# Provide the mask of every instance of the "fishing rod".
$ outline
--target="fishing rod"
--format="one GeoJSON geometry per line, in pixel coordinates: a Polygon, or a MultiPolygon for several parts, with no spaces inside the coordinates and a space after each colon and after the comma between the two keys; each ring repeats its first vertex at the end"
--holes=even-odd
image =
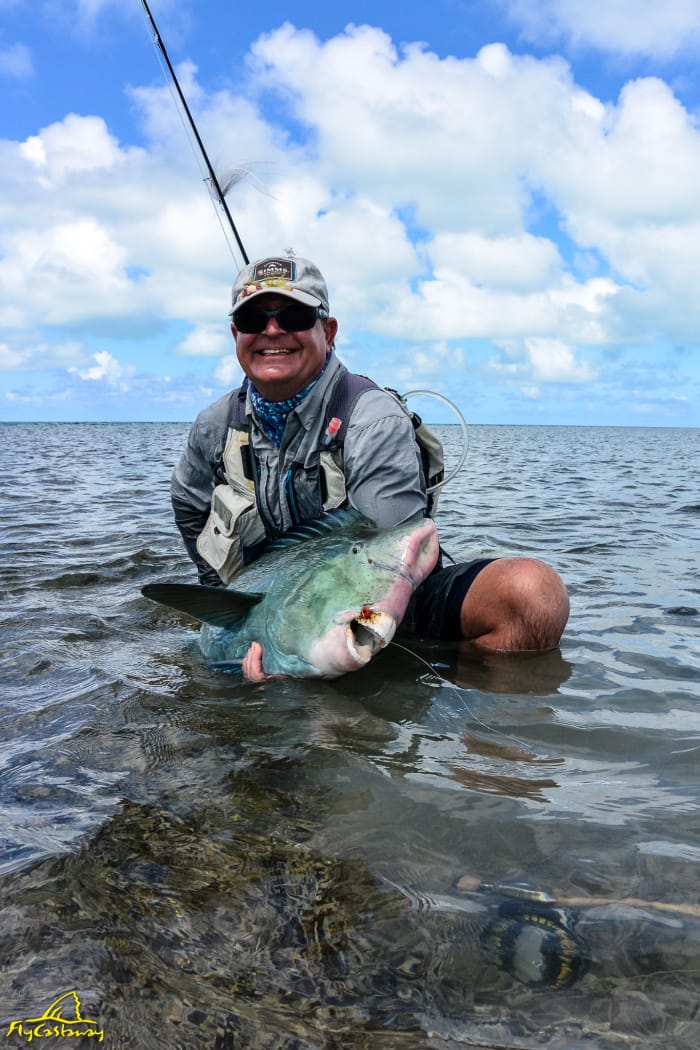
{"type": "Polygon", "coordinates": [[[147,0],[141,0],[146,15],[154,34],[154,41],[164,60],[195,139],[198,148],[204,161],[208,174],[208,179],[218,202],[227,220],[245,264],[249,264],[249,259],[227,204],[225,196],[210,160],[185,97],[150,9],[147,0]]]}
{"type": "MultiPolygon", "coordinates": [[[[226,218],[245,265],[250,261],[227,204],[224,193],[210,160],[168,54],[147,0],[141,0],[144,11],[154,35],[154,42],[164,61],[206,168],[211,189],[226,218]]],[[[458,408],[444,396],[433,392],[415,390],[404,396],[405,398],[419,394],[433,397],[446,403],[456,414],[461,424],[463,443],[463,449],[457,464],[450,473],[436,484],[427,489],[428,493],[438,490],[448,483],[461,469],[468,451],[468,438],[465,420],[458,408]]]]}

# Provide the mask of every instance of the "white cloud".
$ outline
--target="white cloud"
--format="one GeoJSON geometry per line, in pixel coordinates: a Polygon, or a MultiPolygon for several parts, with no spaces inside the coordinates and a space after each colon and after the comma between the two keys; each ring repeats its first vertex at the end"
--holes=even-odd
{"type": "Polygon", "coordinates": [[[0,370],[14,371],[25,368],[30,358],[30,351],[13,348],[4,343],[0,345],[0,370]]]}
{"type": "MultiPolygon", "coordinates": [[[[134,21],[143,15],[140,5],[124,4],[122,0],[34,0],[35,14],[41,16],[52,24],[60,23],[62,28],[82,37],[90,39],[97,33],[105,30],[107,16],[117,16],[121,19],[134,21]]],[[[172,0],[158,0],[153,6],[157,12],[159,18],[167,15],[169,27],[173,12],[178,15],[181,9],[185,9],[180,16],[180,20],[187,20],[187,4],[177,4],[172,0]]],[[[105,31],[113,31],[110,25],[105,31]]]]}
{"type": "Polygon", "coordinates": [[[112,318],[131,318],[134,324],[152,325],[151,317],[179,316],[191,321],[211,321],[218,312],[225,321],[225,296],[231,273],[223,270],[228,255],[209,200],[187,165],[151,156],[144,149],[121,149],[100,118],[69,116],[22,143],[0,142],[0,247],[0,323],[18,329],[46,322],[56,325],[70,325],[100,318],[106,328],[112,318]]]}
{"type": "Polygon", "coordinates": [[[82,344],[75,341],[68,341],[60,343],[36,343],[19,341],[13,346],[0,342],[0,371],[34,371],[50,369],[65,369],[83,362],[85,356],[82,344]]]}
{"type": "Polygon", "coordinates": [[[72,367],[68,370],[86,382],[103,382],[124,392],[128,391],[130,384],[130,380],[136,370],[131,366],[126,366],[120,363],[108,351],[101,351],[91,355],[96,364],[84,369],[72,367]]]}
{"type": "Polygon", "coordinates": [[[58,325],[97,314],[109,314],[128,308],[129,283],[124,270],[126,252],[113,238],[108,230],[93,219],[77,217],[73,220],[43,229],[17,231],[7,236],[4,257],[0,262],[0,277],[6,293],[0,306],[0,320],[17,327],[35,323],[37,319],[58,325]]]}
{"type": "Polygon", "coordinates": [[[532,369],[532,378],[538,382],[553,382],[578,383],[590,381],[596,377],[595,371],[589,364],[578,362],[575,357],[574,349],[560,340],[528,338],[524,342],[527,353],[532,369]]]}
{"type": "MultiPolygon", "coordinates": [[[[283,94],[295,117],[313,129],[318,170],[343,193],[366,193],[379,205],[415,207],[418,220],[436,229],[460,227],[501,233],[519,225],[523,198],[512,160],[512,143],[522,143],[523,134],[510,135],[510,127],[522,118],[512,84],[516,70],[511,68],[506,81],[477,60],[441,59],[413,44],[400,55],[385,33],[365,26],[353,28],[323,44],[307,32],[297,32],[289,25],[260,39],[254,47],[261,89],[276,88],[283,94]]],[[[506,51],[505,61],[513,65],[506,51]]]]}
{"type": "Polygon", "coordinates": [[[235,354],[229,354],[222,358],[219,362],[214,372],[214,377],[218,383],[225,387],[230,388],[239,385],[242,379],[243,374],[235,354]]]}
{"type": "Polygon", "coordinates": [[[77,376],[85,382],[104,383],[125,394],[130,390],[131,380],[135,373],[134,365],[122,364],[105,349],[91,356],[95,363],[86,369],[78,369],[71,367],[68,371],[73,375],[77,376]]]}
{"type": "Polygon", "coordinates": [[[459,266],[449,263],[435,269],[432,278],[420,283],[416,291],[404,290],[396,299],[391,311],[375,320],[376,328],[398,338],[410,330],[416,338],[429,339],[431,335],[444,339],[496,339],[527,334],[550,335],[562,333],[575,342],[600,343],[606,340],[606,329],[601,317],[606,301],[618,291],[613,282],[596,278],[580,284],[566,275],[552,286],[522,293],[477,285],[463,274],[459,266]]]}
{"type": "MultiPolygon", "coordinates": [[[[380,30],[353,29],[324,43],[289,26],[261,39],[254,49],[258,81],[279,91],[292,116],[310,123],[316,134],[309,147],[285,145],[252,105],[222,92],[207,98],[196,82],[194,66],[183,65],[185,87],[216,156],[235,125],[254,159],[266,160],[264,193],[251,181],[236,186],[230,203],[250,254],[261,254],[289,246],[316,259],[327,272],[340,322],[367,325],[396,336],[452,338],[553,334],[565,318],[566,338],[600,340],[619,331],[619,319],[604,308],[616,298],[613,280],[601,298],[594,274],[581,281],[567,271],[553,238],[528,231],[530,186],[549,195],[577,247],[608,259],[620,278],[636,286],[647,268],[658,274],[661,264],[657,245],[643,243],[641,219],[651,219],[659,239],[666,223],[674,221],[674,266],[653,309],[679,316],[670,281],[691,288],[696,276],[689,271],[695,233],[684,221],[697,206],[698,135],[689,116],[662,82],[642,81],[629,85],[616,108],[606,107],[576,86],[564,62],[513,56],[502,44],[485,47],[475,59],[444,59],[413,46],[400,54],[380,30]],[[416,248],[405,224],[414,220],[434,233],[416,248]]],[[[11,294],[1,315],[7,323],[25,323],[42,312],[56,324],[86,314],[178,316],[205,330],[224,320],[231,266],[209,203],[183,150],[182,126],[167,88],[141,88],[131,92],[153,143],[148,151],[121,148],[100,118],[70,115],[14,148],[29,175],[43,181],[42,223],[6,143],[6,168],[27,208],[6,223],[3,266],[11,294]]]]}
{"type": "Polygon", "coordinates": [[[487,372],[492,376],[500,377],[506,381],[517,383],[522,394],[530,400],[539,400],[542,386],[547,384],[578,385],[589,383],[598,377],[597,369],[589,362],[577,358],[575,347],[559,339],[531,337],[520,341],[506,341],[504,345],[498,344],[498,352],[486,365],[487,372]]]}
{"type": "Polygon", "coordinates": [[[398,360],[393,360],[386,381],[404,391],[429,388],[444,390],[449,389],[449,377],[462,372],[467,358],[463,347],[453,345],[443,340],[419,346],[414,346],[401,355],[398,360]]]}
{"type": "MultiPolygon", "coordinates": [[[[204,92],[190,63],[178,68],[200,129],[217,166],[253,169],[232,191],[229,204],[250,256],[291,248],[318,261],[328,280],[344,343],[359,369],[372,364],[360,357],[366,345],[400,341],[411,353],[400,364],[407,383],[462,376],[473,359],[471,339],[500,345],[493,375],[520,382],[530,395],[547,383],[592,384],[601,365],[597,347],[644,345],[652,338],[697,344],[700,325],[698,237],[700,233],[700,136],[695,120],[661,79],[632,80],[614,103],[605,104],[578,85],[564,60],[512,54],[502,43],[485,46],[474,58],[441,58],[420,46],[397,49],[385,32],[354,27],[324,42],[289,25],[258,40],[250,70],[241,74],[241,94],[204,92]]],[[[139,149],[119,142],[101,116],[71,114],[19,142],[0,141],[0,321],[6,330],[1,358],[5,370],[33,367],[39,357],[26,348],[108,335],[167,341],[174,373],[184,368],[182,357],[219,358],[214,380],[225,385],[241,377],[228,335],[226,314],[234,269],[168,88],[140,87],[130,93],[145,141],[139,149]]],[[[73,374],[84,382],[129,383],[130,377],[112,355],[90,361],[70,359],[73,374]]]]}
{"type": "Polygon", "coordinates": [[[52,124],[36,135],[29,137],[19,148],[20,156],[34,168],[41,183],[45,185],[65,179],[69,175],[112,169],[122,158],[118,144],[107,128],[103,118],[68,114],[63,121],[52,124]]]}
{"type": "Polygon", "coordinates": [[[100,380],[104,378],[110,378],[115,379],[120,377],[121,370],[115,359],[107,352],[102,352],[92,355],[97,364],[91,368],[81,369],[74,368],[70,370],[84,380],[100,380]]]}
{"type": "Polygon", "coordinates": [[[521,26],[527,40],[552,41],[563,38],[575,46],[586,46],[608,52],[668,58],[681,51],[696,47],[700,39],[700,9],[696,0],[664,0],[663,4],[654,0],[522,0],[503,0],[503,5],[513,20],[521,26]]]}
{"type": "MultiPolygon", "coordinates": [[[[685,338],[696,338],[695,299],[688,290],[681,305],[677,290],[696,286],[694,225],[700,203],[696,175],[700,165],[700,135],[694,120],[663,81],[649,78],[628,83],[616,105],[605,105],[575,84],[568,66],[561,60],[512,55],[504,45],[488,45],[473,59],[443,59],[413,45],[399,53],[381,31],[356,27],[322,45],[312,34],[287,27],[261,38],[254,49],[260,83],[278,90],[294,117],[313,128],[316,165],[336,190],[322,221],[329,226],[339,206],[366,199],[367,215],[379,206],[395,217],[406,213],[435,233],[420,249],[436,281],[432,292],[425,282],[408,294],[405,266],[416,276],[419,264],[410,262],[411,248],[380,283],[380,294],[400,306],[376,326],[396,336],[416,325],[422,337],[500,336],[510,331],[536,335],[553,334],[564,316],[567,340],[644,339],[649,317],[634,332],[632,311],[618,315],[616,291],[627,283],[634,289],[646,269],[664,277],[647,299],[656,317],[655,332],[672,325],[675,333],[686,316],[685,338]],[[611,267],[605,288],[565,272],[552,238],[536,236],[527,229],[535,193],[546,199],[577,249],[611,267]],[[638,235],[646,223],[662,239],[673,231],[675,250],[668,258],[638,235]],[[438,274],[454,269],[459,272],[442,280],[438,274]],[[435,309],[425,312],[429,294],[435,309]],[[437,330],[429,331],[438,312],[437,330]]],[[[355,284],[372,285],[367,272],[356,282],[346,256],[326,243],[325,255],[350,291],[343,301],[354,301],[355,284]]],[[[366,269],[383,249],[383,232],[375,217],[374,251],[365,257],[366,269]]],[[[353,239],[361,243],[362,230],[356,225],[353,239]]]]}
{"type": "Polygon", "coordinates": [[[186,356],[203,357],[220,357],[224,351],[231,347],[232,337],[230,331],[224,323],[217,325],[204,325],[193,328],[176,348],[175,352],[186,356]]]}
{"type": "Polygon", "coordinates": [[[480,233],[439,233],[430,246],[430,255],[435,267],[449,266],[467,276],[476,284],[496,288],[524,291],[547,287],[558,280],[563,266],[556,245],[550,240],[523,232],[517,236],[487,237],[480,233]]]}
{"type": "Polygon", "coordinates": [[[626,231],[643,221],[659,224],[700,218],[700,197],[695,176],[700,159],[700,133],[696,121],[673,94],[669,86],[657,78],[645,78],[629,82],[622,91],[617,106],[608,108],[603,119],[585,122],[588,126],[553,159],[544,154],[538,158],[535,169],[538,180],[564,213],[572,233],[584,244],[588,238],[588,222],[603,220],[626,231]]]}
{"type": "Polygon", "coordinates": [[[4,395],[5,400],[9,405],[13,405],[29,406],[34,409],[42,408],[66,401],[69,397],[69,392],[65,389],[46,393],[28,392],[12,390],[6,391],[4,395]]]}

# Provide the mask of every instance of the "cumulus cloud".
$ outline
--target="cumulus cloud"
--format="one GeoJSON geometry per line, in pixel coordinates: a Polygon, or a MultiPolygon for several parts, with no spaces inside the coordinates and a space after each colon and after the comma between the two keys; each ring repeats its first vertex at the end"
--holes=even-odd
{"type": "Polygon", "coordinates": [[[19,154],[33,168],[40,183],[46,186],[65,179],[69,175],[112,169],[122,158],[117,141],[109,132],[103,119],[98,117],[83,117],[69,113],[62,122],[57,122],[42,130],[39,134],[31,136],[19,146],[19,154]]]}
{"type": "Polygon", "coordinates": [[[124,392],[128,390],[130,385],[129,381],[135,370],[132,366],[125,366],[121,364],[107,351],[101,351],[92,355],[95,365],[85,368],[69,368],[70,372],[86,382],[103,382],[124,392]]]}
{"type": "Polygon", "coordinates": [[[598,377],[598,372],[591,362],[579,359],[576,348],[560,339],[534,338],[500,342],[498,354],[488,363],[487,370],[493,376],[499,376],[509,383],[516,383],[524,396],[531,400],[540,400],[543,395],[543,387],[552,384],[575,386],[589,383],[598,377]]]}
{"type": "Polygon", "coordinates": [[[243,378],[243,374],[237,358],[235,354],[228,354],[220,360],[214,372],[214,378],[222,387],[229,388],[239,385],[243,378]]]}
{"type": "Polygon", "coordinates": [[[43,230],[24,230],[7,236],[5,257],[0,262],[0,275],[6,292],[0,314],[5,323],[20,327],[34,323],[37,318],[59,325],[95,314],[111,314],[119,303],[126,309],[129,293],[129,282],[124,271],[126,253],[106,228],[93,219],[76,217],[74,221],[61,223],[43,230]]]}
{"type": "Polygon", "coordinates": [[[679,52],[696,48],[700,38],[700,8],[695,0],[664,0],[664,4],[651,0],[528,0],[503,0],[502,5],[514,22],[520,26],[525,38],[532,41],[557,41],[562,39],[577,47],[588,47],[607,52],[667,58],[679,52]]]}
{"type": "MultiPolygon", "coordinates": [[[[653,271],[655,332],[687,315],[686,338],[695,339],[695,308],[690,292],[679,311],[679,271],[694,251],[700,133],[695,122],[666,84],[652,77],[628,83],[616,104],[605,105],[577,85],[565,61],[513,55],[500,43],[484,47],[474,59],[440,58],[416,45],[397,50],[383,32],[360,26],[325,43],[287,26],[259,40],[254,49],[260,86],[280,92],[295,118],[311,128],[319,165],[342,202],[367,198],[388,217],[410,212],[413,224],[430,231],[421,247],[431,280],[407,286],[405,265],[416,275],[418,264],[403,254],[385,288],[403,299],[396,318],[377,324],[394,335],[412,319],[424,336],[440,311],[438,337],[501,335],[515,329],[536,335],[553,333],[564,315],[568,336],[580,341],[644,337],[643,326],[634,332],[631,312],[617,312],[615,291],[632,289],[638,295],[645,274],[653,271]],[[527,230],[531,212],[540,198],[547,200],[576,250],[595,251],[603,262],[596,280],[583,280],[563,265],[553,239],[527,230]],[[672,238],[676,248],[670,255],[658,251],[658,240],[672,238]]],[[[696,284],[696,268],[687,262],[680,287],[696,284]]],[[[376,217],[377,247],[382,250],[381,225],[376,217]]]]}
{"type": "MultiPolygon", "coordinates": [[[[614,290],[652,279],[676,286],[695,241],[687,220],[698,207],[694,176],[700,157],[698,134],[689,115],[662,82],[647,80],[629,84],[616,107],[606,107],[576,85],[565,62],[513,56],[503,45],[488,45],[473,59],[442,59],[414,45],[399,52],[384,32],[356,27],[324,43],[289,25],[257,41],[253,74],[259,91],[278,93],[291,117],[314,131],[308,145],[284,143],[254,105],[223,92],[206,97],[190,64],[179,69],[208,140],[219,154],[234,125],[249,150],[268,161],[269,194],[246,182],[234,187],[234,207],[248,250],[260,254],[291,246],[315,257],[328,273],[337,307],[392,335],[409,334],[415,324],[423,338],[497,337],[513,331],[550,335],[565,316],[571,338],[605,338],[604,300],[614,300],[614,290]],[[527,230],[534,192],[548,196],[576,247],[602,256],[612,270],[604,296],[594,274],[580,280],[566,266],[553,239],[527,230]],[[657,251],[652,232],[676,246],[669,257],[657,251]],[[416,242],[413,226],[426,231],[416,242]]],[[[131,91],[151,144],[147,151],[121,147],[100,118],[71,115],[14,147],[26,170],[47,194],[54,190],[55,213],[73,212],[75,221],[7,231],[3,265],[15,275],[10,320],[27,296],[32,315],[40,305],[57,321],[76,315],[75,275],[85,282],[85,308],[114,313],[154,309],[196,322],[203,333],[222,316],[231,269],[207,200],[182,158],[182,129],[168,90],[158,87],[131,91]],[[51,290],[40,300],[19,288],[51,290]]],[[[203,352],[201,334],[180,345],[185,352],[203,352]]]]}
{"type": "Polygon", "coordinates": [[[442,382],[443,377],[461,373],[465,365],[466,355],[463,347],[454,345],[446,341],[437,341],[423,346],[414,346],[397,361],[392,362],[391,370],[386,377],[387,383],[398,384],[402,391],[416,388],[431,389],[442,382]]]}
{"type": "MultiPolygon", "coordinates": [[[[471,58],[441,58],[421,45],[396,46],[382,30],[355,26],[325,41],[288,24],[256,41],[238,95],[229,90],[205,91],[191,62],[177,70],[216,165],[255,171],[234,186],[229,203],[250,256],[293,249],[318,261],[328,280],[344,344],[355,367],[371,367],[360,355],[366,345],[410,347],[400,379],[453,384],[474,360],[474,347],[493,358],[490,376],[518,380],[527,397],[555,382],[579,388],[599,377],[604,353],[658,339],[696,344],[700,323],[698,299],[700,212],[696,173],[700,166],[700,134],[694,117],[659,77],[631,80],[615,101],[605,103],[579,86],[565,60],[512,54],[503,44],[489,44],[471,58]]],[[[213,383],[226,386],[241,377],[226,328],[230,281],[239,262],[229,254],[167,86],[129,90],[144,145],[121,143],[100,115],[71,114],[17,142],[0,140],[0,320],[6,332],[0,360],[7,371],[25,367],[29,347],[52,341],[88,343],[86,333],[162,341],[176,370],[197,357],[213,383]]],[[[87,363],[71,359],[74,379],[119,387],[134,380],[112,343],[87,363]]]]}
{"type": "Polygon", "coordinates": [[[0,161],[5,169],[0,178],[5,192],[0,195],[0,324],[19,329],[33,326],[37,321],[66,326],[101,320],[105,331],[117,319],[145,329],[153,326],[153,317],[179,316],[196,323],[225,315],[225,294],[231,271],[224,277],[227,253],[206,195],[197,181],[195,164],[173,163],[169,155],[154,157],[142,148],[121,147],[100,117],[70,115],[20,143],[0,142],[0,161]]]}
{"type": "Polygon", "coordinates": [[[182,341],[176,346],[176,352],[185,356],[204,357],[221,357],[222,353],[231,346],[231,333],[223,323],[219,325],[203,325],[192,329],[182,341]]]}
{"type": "Polygon", "coordinates": [[[577,362],[573,348],[559,340],[529,338],[524,341],[529,360],[532,367],[533,378],[539,382],[572,382],[579,383],[591,380],[595,377],[595,370],[587,363],[577,362]]]}
{"type": "Polygon", "coordinates": [[[7,343],[0,343],[0,371],[44,371],[48,369],[65,369],[83,362],[85,357],[83,345],[75,340],[57,343],[23,343],[19,341],[12,346],[7,343]]]}
{"type": "Polygon", "coordinates": [[[513,236],[490,237],[466,231],[459,233],[443,233],[436,236],[431,245],[430,252],[435,268],[449,266],[468,276],[475,284],[498,288],[523,291],[546,287],[554,280],[558,279],[562,271],[562,263],[556,246],[551,240],[524,232],[513,236]]]}

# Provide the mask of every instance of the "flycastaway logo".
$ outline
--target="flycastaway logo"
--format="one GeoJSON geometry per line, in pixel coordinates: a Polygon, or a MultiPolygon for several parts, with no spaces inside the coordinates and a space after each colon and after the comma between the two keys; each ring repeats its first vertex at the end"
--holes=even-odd
{"type": "Polygon", "coordinates": [[[15,1035],[30,1043],[35,1039],[93,1037],[100,1043],[104,1041],[104,1029],[100,1028],[98,1022],[81,1016],[81,1005],[77,992],[70,991],[55,999],[40,1017],[11,1021],[5,1037],[15,1035]],[[74,1016],[65,1016],[72,1012],[74,1016]]]}

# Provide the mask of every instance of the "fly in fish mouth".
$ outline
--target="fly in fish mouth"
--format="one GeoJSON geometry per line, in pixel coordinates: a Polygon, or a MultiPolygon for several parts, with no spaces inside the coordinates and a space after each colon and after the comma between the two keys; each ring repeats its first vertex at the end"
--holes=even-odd
{"type": "Polygon", "coordinates": [[[346,639],[349,651],[362,663],[367,663],[377,652],[386,647],[393,637],[397,626],[396,619],[386,612],[373,612],[365,606],[359,616],[351,620],[346,626],[346,639]]]}

